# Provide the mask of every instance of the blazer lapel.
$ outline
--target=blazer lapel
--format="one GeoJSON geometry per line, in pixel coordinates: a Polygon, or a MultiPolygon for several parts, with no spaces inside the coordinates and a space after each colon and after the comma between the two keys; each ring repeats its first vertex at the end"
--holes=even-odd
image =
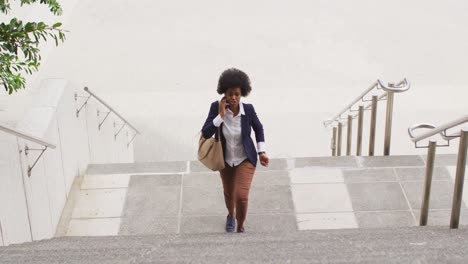
{"type": "Polygon", "coordinates": [[[244,115],[241,114],[241,135],[243,139],[245,135],[247,133],[248,127],[247,120],[248,122],[247,113],[245,111],[245,106],[243,106],[244,111],[244,115]]]}
{"type": "Polygon", "coordinates": [[[242,115],[241,118],[241,133],[242,137],[244,137],[246,132],[247,132],[247,117],[244,115],[242,115]]]}

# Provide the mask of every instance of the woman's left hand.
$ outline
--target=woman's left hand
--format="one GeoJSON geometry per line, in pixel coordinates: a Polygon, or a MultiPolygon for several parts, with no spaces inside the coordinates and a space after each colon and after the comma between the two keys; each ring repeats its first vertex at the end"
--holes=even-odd
{"type": "Polygon", "coordinates": [[[263,153],[264,154],[260,154],[260,157],[259,155],[261,165],[266,166],[264,167],[268,167],[269,163],[269,159],[267,155],[263,153]]]}

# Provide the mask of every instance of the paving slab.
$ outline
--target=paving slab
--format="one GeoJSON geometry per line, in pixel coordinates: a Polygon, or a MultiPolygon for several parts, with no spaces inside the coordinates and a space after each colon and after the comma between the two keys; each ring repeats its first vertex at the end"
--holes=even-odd
{"type": "Polygon", "coordinates": [[[189,164],[189,171],[192,172],[213,172],[213,171],[205,167],[202,163],[197,160],[193,161],[190,161],[189,164]]]}
{"type": "Polygon", "coordinates": [[[89,190],[81,190],[77,200],[72,214],[72,218],[91,218],[114,217],[120,217],[123,209],[127,191],[126,189],[91,189],[89,190]]]}
{"type": "Polygon", "coordinates": [[[144,214],[142,215],[131,215],[122,218],[120,227],[119,231],[119,235],[145,235],[168,234],[174,234],[178,232],[178,217],[161,217],[154,215],[150,215],[144,214]]]}
{"type": "MultiPolygon", "coordinates": [[[[122,216],[127,217],[137,215],[147,215],[151,217],[156,216],[177,216],[179,211],[180,195],[181,186],[162,187],[152,188],[154,189],[146,188],[132,188],[131,182],[128,191],[122,216]]],[[[133,180],[133,176],[131,180],[133,180]]]]}
{"type": "Polygon", "coordinates": [[[275,214],[294,213],[294,205],[291,197],[291,190],[289,186],[272,185],[272,186],[265,185],[263,186],[252,186],[249,196],[249,212],[253,214],[275,214]]]}
{"type": "Polygon", "coordinates": [[[256,171],[262,171],[281,170],[288,170],[289,168],[289,163],[287,159],[283,158],[277,158],[279,159],[272,158],[274,159],[270,159],[268,167],[265,167],[260,164],[260,162],[259,160],[256,167],[256,171]]]}
{"type": "Polygon", "coordinates": [[[180,186],[182,183],[182,175],[178,174],[167,174],[163,175],[144,175],[132,176],[128,186],[132,191],[132,192],[136,191],[149,192],[153,191],[156,188],[163,187],[176,186],[180,186]]]}
{"type": "MultiPolygon", "coordinates": [[[[449,209],[452,207],[453,191],[453,182],[449,181],[441,181],[437,182],[433,182],[432,185],[429,206],[430,209],[449,209]]],[[[420,209],[421,207],[422,195],[424,186],[424,182],[401,182],[404,189],[413,210],[414,209],[420,209]]],[[[464,202],[462,204],[462,208],[467,208],[464,202]]]]}
{"type": "Polygon", "coordinates": [[[358,164],[356,160],[356,157],[352,156],[344,156],[340,157],[304,157],[300,158],[300,157],[295,159],[295,168],[310,167],[358,167],[358,164]]]}
{"type": "MultiPolygon", "coordinates": [[[[457,167],[455,166],[446,166],[446,168],[449,173],[451,179],[454,180],[455,180],[456,176],[456,171],[457,167]]],[[[465,175],[464,180],[467,181],[468,179],[468,175],[467,175],[468,170],[468,166],[466,167],[465,168],[465,175]]]]}
{"type": "Polygon", "coordinates": [[[219,172],[191,172],[193,173],[185,174],[183,176],[183,185],[186,186],[198,186],[203,187],[203,186],[212,188],[222,186],[222,180],[221,180],[219,172]]]}
{"type": "Polygon", "coordinates": [[[347,187],[352,204],[352,208],[356,211],[368,211],[391,210],[409,210],[408,205],[400,186],[398,183],[375,182],[377,183],[350,183],[346,185],[347,187]]]}
{"type": "MultiPolygon", "coordinates": [[[[249,232],[297,232],[296,221],[294,214],[288,214],[284,215],[280,214],[268,215],[261,215],[248,213],[244,227],[249,232]]],[[[183,216],[181,224],[181,233],[225,233],[226,215],[221,215],[217,216],[183,216]]]]}
{"type": "Polygon", "coordinates": [[[130,174],[95,174],[93,175],[85,175],[85,176],[81,185],[81,189],[93,189],[114,188],[127,188],[130,180],[130,174]]]}
{"type": "Polygon", "coordinates": [[[295,207],[296,213],[329,212],[352,212],[353,209],[348,191],[345,184],[341,183],[335,184],[296,184],[291,186],[293,199],[295,207]]]}
{"type": "Polygon", "coordinates": [[[421,156],[407,155],[403,155],[399,156],[383,156],[361,157],[357,157],[359,164],[363,167],[405,167],[418,166],[422,167],[425,166],[425,162],[423,160],[421,156]]]}
{"type": "Polygon", "coordinates": [[[226,215],[227,211],[224,200],[224,196],[222,186],[215,187],[213,186],[194,186],[190,187],[188,186],[184,186],[183,189],[182,213],[184,216],[195,215],[226,215]]]}
{"type": "Polygon", "coordinates": [[[213,233],[225,233],[226,214],[222,215],[214,216],[186,216],[182,217],[181,222],[180,232],[183,234],[190,234],[213,233]]]}
{"type": "Polygon", "coordinates": [[[309,167],[303,167],[301,168],[296,168],[289,171],[290,178],[292,184],[300,184],[307,183],[311,184],[318,183],[343,183],[344,181],[343,174],[341,169],[333,168],[309,167]]]}
{"type": "Polygon", "coordinates": [[[385,168],[381,169],[377,168],[378,169],[345,169],[342,171],[344,182],[348,183],[365,182],[395,182],[397,179],[393,169],[389,168],[385,168]]]}
{"type": "MultiPolygon", "coordinates": [[[[281,170],[286,170],[289,168],[289,164],[287,159],[286,159],[280,158],[282,159],[270,159],[269,166],[267,167],[262,166],[258,160],[258,162],[256,167],[256,171],[260,171],[281,170]]],[[[212,171],[204,166],[201,162],[197,161],[190,161],[190,172],[212,172],[212,171]]]]}
{"type": "Polygon", "coordinates": [[[403,227],[414,226],[416,223],[411,211],[370,211],[366,212],[358,211],[355,214],[359,228],[375,228],[398,227],[403,227]]]}
{"type": "MultiPolygon", "coordinates": [[[[450,226],[451,210],[429,210],[428,217],[428,221],[427,226],[446,226],[447,228],[450,226]]],[[[462,225],[468,225],[468,210],[464,209],[462,209],[460,213],[460,220],[459,224],[462,225]]],[[[415,216],[417,221],[418,226],[419,225],[420,217],[420,210],[413,210],[415,216]]]]}
{"type": "Polygon", "coordinates": [[[120,174],[143,173],[179,173],[187,171],[187,161],[175,161],[173,162],[157,162],[135,163],[126,163],[104,164],[90,164],[87,169],[87,175],[96,174],[120,174]]]}
{"type": "Polygon", "coordinates": [[[69,236],[114,236],[118,235],[119,227],[121,222],[121,218],[97,218],[93,219],[71,219],[68,230],[66,235],[69,236]]]}
{"type": "Polygon", "coordinates": [[[358,228],[358,225],[355,216],[353,212],[339,212],[335,213],[317,213],[301,214],[297,214],[297,221],[298,229],[301,230],[339,229],[358,228]]]}
{"type": "MultiPolygon", "coordinates": [[[[426,169],[425,167],[419,167],[415,168],[395,168],[395,171],[398,176],[399,181],[425,181],[425,177],[426,169]]],[[[434,169],[432,179],[434,181],[447,181],[451,179],[449,171],[444,167],[434,167],[434,169]]]]}
{"type": "MultiPolygon", "coordinates": [[[[437,154],[435,158],[435,166],[454,166],[457,164],[457,160],[458,154],[437,154]]],[[[422,157],[426,162],[427,158],[427,155],[423,155],[422,157]]]]}
{"type": "MultiPolygon", "coordinates": [[[[218,172],[196,172],[192,173],[186,174],[183,177],[184,182],[184,186],[201,186],[222,187],[222,182],[220,176],[218,172]]],[[[290,183],[288,171],[259,171],[255,172],[252,183],[253,186],[260,185],[289,185],[290,183]]]]}
{"type": "Polygon", "coordinates": [[[254,175],[254,177],[252,183],[253,186],[266,185],[285,185],[289,186],[290,184],[290,180],[289,176],[288,171],[284,170],[276,170],[278,171],[273,170],[269,171],[268,170],[264,171],[256,171],[254,175]]]}
{"type": "Polygon", "coordinates": [[[282,232],[289,233],[296,232],[297,230],[296,218],[294,214],[271,214],[273,215],[268,214],[264,215],[260,214],[248,214],[245,224],[245,227],[248,232],[282,232]]]}

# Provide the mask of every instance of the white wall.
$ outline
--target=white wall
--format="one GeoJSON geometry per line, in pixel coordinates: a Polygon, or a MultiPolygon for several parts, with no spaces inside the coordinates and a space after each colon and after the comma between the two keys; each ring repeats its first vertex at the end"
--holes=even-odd
{"type": "Polygon", "coordinates": [[[254,103],[266,129],[268,149],[271,157],[329,155],[329,132],[322,127],[322,121],[333,115],[378,78],[394,82],[406,76],[414,86],[405,94],[396,96],[392,154],[416,153],[406,133],[406,128],[412,124],[427,121],[439,123],[456,118],[466,112],[468,57],[468,29],[467,2],[462,0],[437,1],[417,0],[413,1],[393,0],[374,1],[366,0],[349,1],[299,0],[290,2],[278,1],[162,1],[144,0],[137,3],[127,0],[113,1],[111,7],[106,1],[71,1],[66,16],[66,28],[70,31],[66,42],[46,55],[38,78],[65,78],[81,86],[87,86],[101,94],[142,130],[142,136],[137,138],[135,155],[138,161],[178,160],[195,158],[197,135],[211,102],[220,98],[215,93],[217,79],[221,71],[229,67],[240,67],[251,76],[254,91],[246,101],[254,103]],[[287,132],[292,125],[298,132],[292,135],[287,132]]]}
{"type": "Polygon", "coordinates": [[[2,228],[3,241],[5,245],[12,243],[18,243],[31,240],[31,233],[29,227],[28,211],[24,188],[24,171],[21,166],[22,162],[21,160],[23,156],[19,153],[18,139],[16,137],[2,133],[0,140],[1,144],[0,153],[1,156],[0,161],[1,182],[0,187],[0,220],[2,228]]]}
{"type": "Polygon", "coordinates": [[[322,127],[322,121],[333,115],[378,78],[395,83],[405,76],[413,83],[412,91],[396,97],[393,153],[406,153],[415,152],[406,134],[407,125],[424,121],[451,120],[466,112],[468,54],[465,50],[468,43],[468,18],[465,14],[468,4],[461,0],[439,1],[368,0],[346,1],[299,0],[290,2],[280,1],[157,1],[147,0],[136,3],[126,0],[114,1],[111,7],[104,1],[81,0],[77,3],[70,18],[68,39],[65,44],[51,53],[40,74],[45,77],[62,77],[100,92],[142,130],[142,137],[137,138],[136,161],[180,160],[195,158],[197,134],[203,122],[210,103],[219,98],[215,92],[217,79],[221,71],[229,67],[240,67],[252,77],[253,94],[245,100],[254,103],[265,125],[269,152],[272,157],[293,156],[328,155],[330,134],[322,127]],[[297,128],[294,136],[288,133],[291,126],[297,128]]]}
{"type": "Polygon", "coordinates": [[[80,89],[76,89],[66,81],[57,79],[44,80],[32,96],[33,101],[20,122],[18,122],[16,129],[55,144],[56,148],[47,150],[32,171],[31,178],[27,175],[28,166],[32,165],[40,152],[36,151],[31,151],[26,155],[24,150],[26,146],[32,149],[42,149],[41,145],[1,132],[0,141],[1,146],[0,151],[0,221],[2,229],[2,243],[5,245],[49,238],[54,235],[63,209],[74,178],[84,174],[89,163],[102,163],[133,162],[133,143],[126,147],[130,139],[127,135],[128,129],[124,128],[121,134],[114,140],[115,129],[112,123],[118,119],[112,113],[99,131],[96,124],[96,108],[104,109],[103,105],[91,98],[80,115],[76,117],[76,110],[83,104],[86,99],[81,97],[75,102],[75,92],[84,96],[85,92],[80,89]]]}

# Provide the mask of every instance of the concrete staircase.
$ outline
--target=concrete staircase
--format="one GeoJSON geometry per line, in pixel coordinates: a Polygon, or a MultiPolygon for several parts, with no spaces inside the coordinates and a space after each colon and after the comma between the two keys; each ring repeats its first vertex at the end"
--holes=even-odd
{"type": "Polygon", "coordinates": [[[450,230],[446,228],[414,228],[358,229],[307,231],[286,233],[269,232],[265,233],[225,234],[187,234],[136,236],[94,237],[69,237],[0,248],[0,263],[128,263],[468,263],[468,229],[450,230]]]}
{"type": "MultiPolygon", "coordinates": [[[[0,248],[0,263],[85,263],[178,262],[304,262],[311,263],[332,262],[407,263],[445,262],[464,263],[467,258],[465,243],[468,235],[463,226],[458,230],[448,230],[456,159],[455,155],[438,155],[436,164],[429,216],[429,227],[417,227],[424,175],[425,158],[420,156],[362,157],[328,157],[273,159],[269,168],[259,167],[255,175],[250,198],[246,234],[224,234],[225,211],[219,175],[206,170],[199,162],[174,162],[127,164],[96,164],[90,166],[78,189],[71,194],[58,233],[61,238],[0,248]]],[[[468,223],[468,200],[464,199],[461,221],[462,225],[468,223]]]]}

